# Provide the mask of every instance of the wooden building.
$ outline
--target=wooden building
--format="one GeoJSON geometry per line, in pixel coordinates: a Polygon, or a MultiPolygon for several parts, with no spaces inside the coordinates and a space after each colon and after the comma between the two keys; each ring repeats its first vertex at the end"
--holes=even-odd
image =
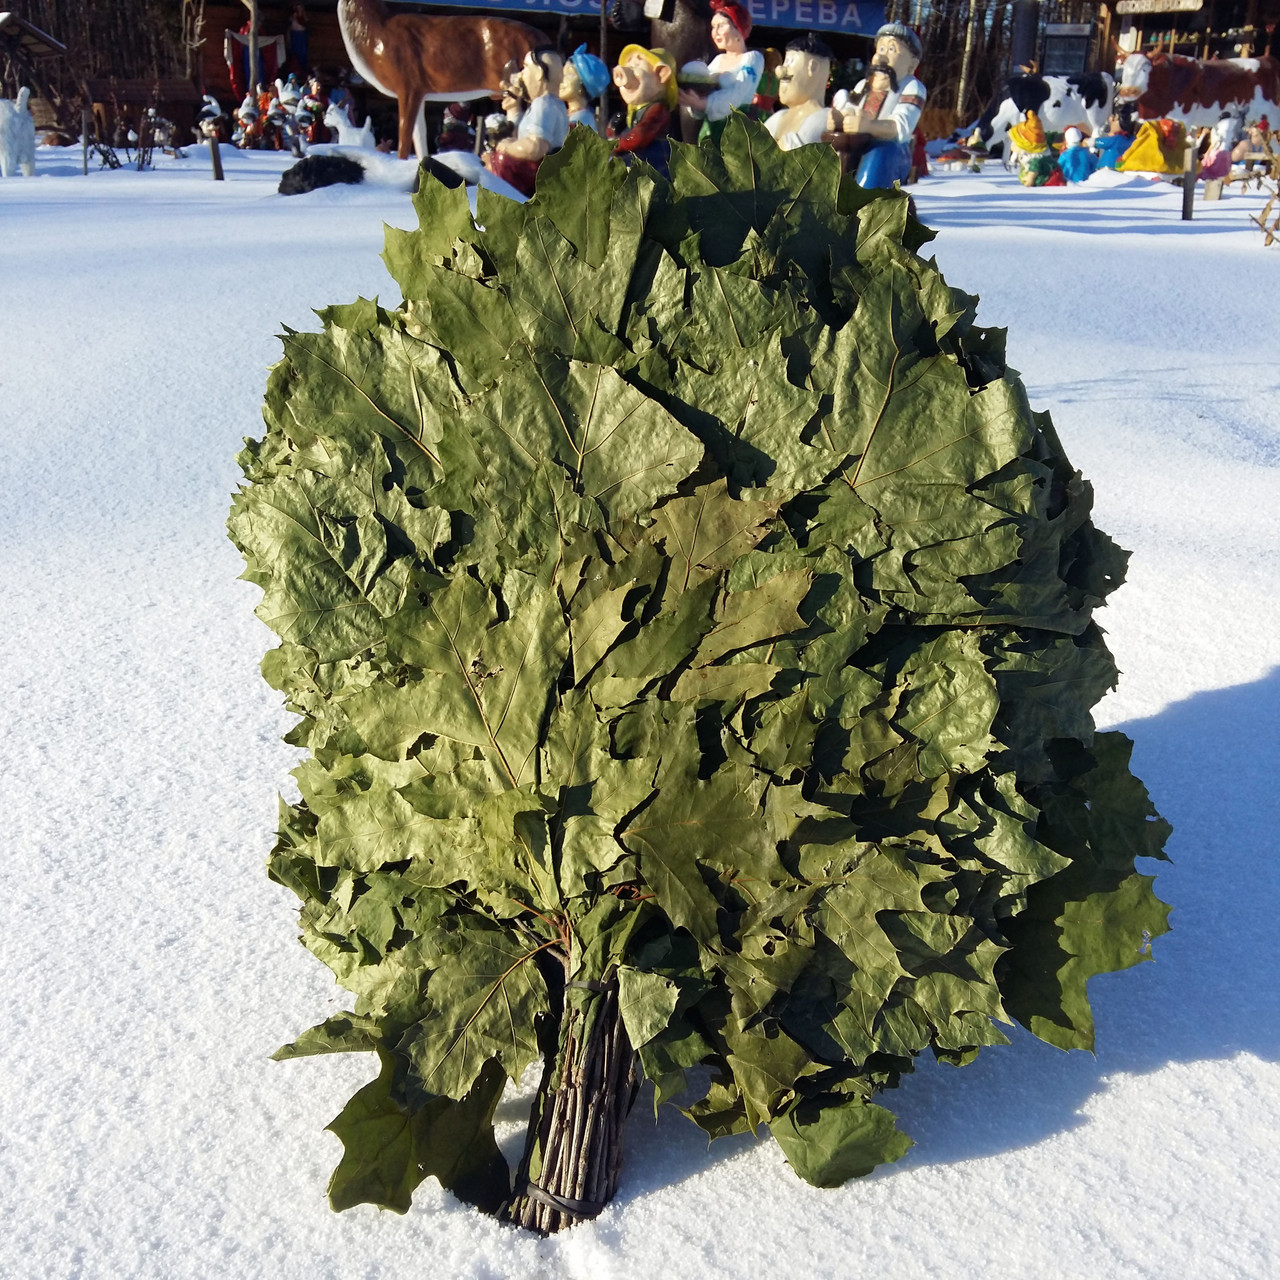
{"type": "Polygon", "coordinates": [[[1151,50],[1161,46],[1165,51],[1202,59],[1258,56],[1280,53],[1275,41],[1276,26],[1280,18],[1280,0],[1115,0],[1114,6],[1101,6],[1108,9],[1110,30],[1120,54],[1151,50]]]}

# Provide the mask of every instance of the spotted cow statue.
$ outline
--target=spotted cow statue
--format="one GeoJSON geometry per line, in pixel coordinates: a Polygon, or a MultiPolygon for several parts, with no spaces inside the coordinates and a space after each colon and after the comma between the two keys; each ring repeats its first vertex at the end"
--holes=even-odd
{"type": "Polygon", "coordinates": [[[1158,52],[1148,55],[1140,53],[1129,54],[1121,65],[1117,97],[1121,103],[1136,103],[1138,116],[1143,120],[1166,118],[1181,122],[1191,128],[1215,126],[1224,114],[1242,109],[1246,120],[1280,112],[1280,61],[1272,57],[1201,60],[1158,52]]]}
{"type": "Polygon", "coordinates": [[[1010,77],[1003,92],[983,112],[968,141],[971,147],[983,146],[991,155],[1007,156],[1008,129],[1024,120],[1028,111],[1035,112],[1047,133],[1064,133],[1068,127],[1076,126],[1095,135],[1102,133],[1113,108],[1115,81],[1103,71],[1063,76],[1027,74],[1010,77]]]}

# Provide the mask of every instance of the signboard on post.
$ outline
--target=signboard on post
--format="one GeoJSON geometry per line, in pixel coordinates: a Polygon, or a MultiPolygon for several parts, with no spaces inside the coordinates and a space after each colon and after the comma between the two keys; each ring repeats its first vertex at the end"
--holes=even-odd
{"type": "Polygon", "coordinates": [[[1045,25],[1041,53],[1040,65],[1043,74],[1062,75],[1078,74],[1086,71],[1092,42],[1093,23],[1062,23],[1045,25]]]}
{"type": "MultiPolygon", "coordinates": [[[[755,25],[839,33],[872,37],[885,20],[884,4],[862,0],[743,0],[755,25]]],[[[450,7],[494,10],[513,17],[536,14],[596,16],[599,11],[599,0],[448,0],[450,7]]]]}
{"type": "Polygon", "coordinates": [[[1118,0],[1116,11],[1120,15],[1146,13],[1192,12],[1202,10],[1204,0],[1118,0]]]}

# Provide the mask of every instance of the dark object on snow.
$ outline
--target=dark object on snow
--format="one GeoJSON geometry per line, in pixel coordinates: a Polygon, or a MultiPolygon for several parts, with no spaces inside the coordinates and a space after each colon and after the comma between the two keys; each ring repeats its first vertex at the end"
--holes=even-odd
{"type": "Polygon", "coordinates": [[[464,184],[465,180],[459,172],[447,165],[429,156],[422,161],[418,176],[413,188],[414,192],[418,190],[421,177],[421,170],[425,169],[446,187],[452,189],[464,184]]]}
{"type": "Polygon", "coordinates": [[[304,158],[290,168],[282,175],[278,188],[279,195],[301,194],[331,185],[340,184],[358,184],[364,180],[364,169],[359,163],[347,157],[327,155],[312,155],[304,158]]]}

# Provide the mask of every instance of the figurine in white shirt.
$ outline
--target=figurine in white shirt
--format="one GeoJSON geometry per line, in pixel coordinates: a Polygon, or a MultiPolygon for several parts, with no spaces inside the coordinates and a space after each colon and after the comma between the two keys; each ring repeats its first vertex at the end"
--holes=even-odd
{"type": "Polygon", "coordinates": [[[783,150],[791,150],[805,144],[819,142],[827,124],[825,95],[834,56],[829,47],[810,31],[787,45],[783,62],[778,70],[778,100],[783,106],[765,122],[765,126],[783,150]]]}
{"type": "Polygon", "coordinates": [[[554,46],[539,46],[526,53],[519,78],[529,103],[519,120],[514,137],[503,140],[484,159],[487,168],[528,196],[533,196],[537,168],[545,157],[563,145],[569,133],[568,109],[558,95],[564,64],[562,56],[554,46]]]}
{"type": "Polygon", "coordinates": [[[871,188],[890,188],[895,181],[905,181],[910,171],[913,134],[927,95],[926,87],[913,74],[921,59],[922,47],[918,34],[904,24],[895,22],[883,25],[877,32],[872,63],[867,77],[856,86],[851,96],[842,92],[836,95],[829,116],[830,136],[836,148],[860,157],[855,177],[860,186],[871,188]]]}
{"type": "Polygon", "coordinates": [[[709,64],[693,62],[681,67],[681,75],[692,79],[694,84],[680,89],[678,103],[703,123],[698,138],[708,136],[718,138],[730,113],[751,103],[764,70],[763,53],[747,50],[746,42],[752,27],[752,20],[746,7],[735,0],[711,0],[713,15],[710,26],[712,42],[719,51],[709,64]]]}

